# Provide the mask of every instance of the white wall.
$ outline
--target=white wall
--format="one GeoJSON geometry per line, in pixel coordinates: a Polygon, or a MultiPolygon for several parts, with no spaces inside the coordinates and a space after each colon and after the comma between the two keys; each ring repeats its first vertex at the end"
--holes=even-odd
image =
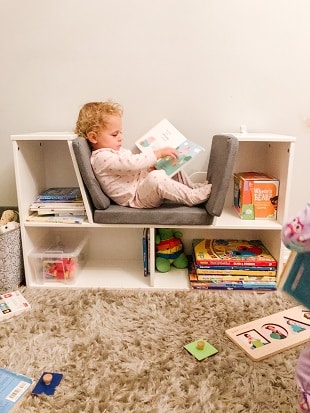
{"type": "Polygon", "coordinates": [[[0,205],[16,205],[16,196],[10,135],[45,130],[72,130],[80,107],[87,101],[114,98],[125,107],[124,131],[128,147],[151,126],[163,117],[170,119],[184,134],[208,146],[214,133],[239,131],[240,124],[246,124],[249,132],[264,131],[297,136],[297,142],[290,210],[294,212],[310,199],[310,188],[308,181],[310,174],[310,130],[303,119],[310,116],[310,57],[308,44],[310,37],[310,1],[304,0],[73,0],[0,0],[1,11],[0,42],[1,61],[0,68],[0,108],[1,112],[0,135],[0,168],[1,178],[0,205]]]}

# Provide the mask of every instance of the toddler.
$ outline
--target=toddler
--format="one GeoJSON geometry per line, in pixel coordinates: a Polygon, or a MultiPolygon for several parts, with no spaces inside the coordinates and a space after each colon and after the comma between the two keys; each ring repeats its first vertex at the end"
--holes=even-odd
{"type": "Polygon", "coordinates": [[[122,129],[122,117],[123,111],[120,105],[112,101],[87,103],[81,108],[76,124],[75,133],[87,139],[92,147],[91,163],[94,173],[103,191],[117,204],[137,208],[151,208],[160,206],[165,199],[181,204],[192,206],[206,201],[210,195],[212,185],[207,182],[200,184],[193,184],[184,172],[179,173],[172,178],[168,177],[164,170],[155,170],[154,165],[158,159],[165,157],[177,158],[178,154],[176,149],[167,147],[156,150],[148,149],[138,154],[134,154],[129,150],[122,147],[123,140],[122,129]]]}
{"type": "MultiPolygon", "coordinates": [[[[282,240],[286,247],[299,253],[310,252],[310,204],[307,204],[304,209],[298,212],[296,216],[292,217],[283,227],[282,234],[282,240]]],[[[296,377],[300,392],[299,408],[301,412],[310,412],[310,347],[306,347],[301,353],[299,357],[296,369],[296,377]]]]}

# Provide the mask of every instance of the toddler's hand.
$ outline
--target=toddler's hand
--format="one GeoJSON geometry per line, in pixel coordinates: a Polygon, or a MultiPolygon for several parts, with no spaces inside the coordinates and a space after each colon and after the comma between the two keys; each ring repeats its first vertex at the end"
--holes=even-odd
{"type": "Polygon", "coordinates": [[[170,157],[174,159],[176,159],[178,156],[178,152],[175,148],[169,147],[165,147],[154,151],[155,154],[157,158],[158,159],[166,157],[170,157]]]}

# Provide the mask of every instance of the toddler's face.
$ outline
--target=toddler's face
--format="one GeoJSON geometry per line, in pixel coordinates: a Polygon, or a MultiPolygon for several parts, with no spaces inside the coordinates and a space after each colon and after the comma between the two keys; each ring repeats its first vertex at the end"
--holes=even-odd
{"type": "Polygon", "coordinates": [[[119,150],[121,148],[123,140],[122,131],[122,118],[117,115],[112,115],[109,119],[105,127],[100,129],[100,131],[96,135],[96,139],[95,137],[96,142],[92,142],[95,149],[110,148],[115,150],[119,150]]]}

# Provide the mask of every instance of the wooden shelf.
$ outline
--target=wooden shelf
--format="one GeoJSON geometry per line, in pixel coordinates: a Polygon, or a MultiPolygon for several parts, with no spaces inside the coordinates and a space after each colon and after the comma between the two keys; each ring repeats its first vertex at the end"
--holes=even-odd
{"type": "MultiPolygon", "coordinates": [[[[40,132],[11,136],[12,140],[21,229],[23,252],[27,285],[34,287],[63,288],[102,288],[129,289],[133,288],[188,289],[189,285],[187,270],[173,269],[164,274],[155,271],[155,225],[149,225],[151,237],[150,276],[144,278],[142,250],[142,236],[144,225],[104,225],[92,223],[92,216],[85,189],[80,177],[72,147],[72,141],[77,136],[69,132],[40,132]],[[70,233],[73,238],[84,235],[88,237],[89,241],[87,258],[84,266],[78,274],[74,283],[51,282],[43,284],[38,283],[30,263],[29,256],[32,251],[40,246],[41,240],[53,232],[70,233]],[[26,222],[30,205],[42,190],[54,186],[80,186],[89,220],[81,224],[62,224],[26,222]]],[[[233,200],[233,181],[226,197],[226,205],[221,217],[216,218],[212,226],[192,226],[178,227],[183,233],[182,239],[186,253],[191,253],[191,241],[195,238],[224,238],[261,239],[278,261],[278,271],[282,270],[285,249],[281,242],[282,225],[287,217],[295,144],[295,138],[290,136],[263,133],[247,134],[237,133],[239,148],[234,168],[236,172],[247,171],[261,171],[279,178],[280,185],[277,220],[242,220],[232,206],[233,200]]],[[[159,227],[165,227],[164,223],[159,227]]]]}

